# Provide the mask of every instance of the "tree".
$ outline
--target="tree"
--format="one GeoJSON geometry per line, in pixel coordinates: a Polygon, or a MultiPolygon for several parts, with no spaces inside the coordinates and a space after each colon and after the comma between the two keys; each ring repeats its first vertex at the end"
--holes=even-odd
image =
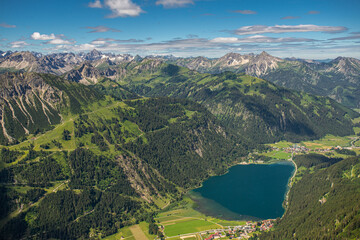
{"type": "Polygon", "coordinates": [[[65,129],[63,132],[63,140],[67,140],[65,141],[71,140],[70,131],[69,131],[65,129]]]}
{"type": "Polygon", "coordinates": [[[157,235],[158,231],[158,226],[153,222],[152,221],[149,225],[149,234],[156,235],[157,235]]]}

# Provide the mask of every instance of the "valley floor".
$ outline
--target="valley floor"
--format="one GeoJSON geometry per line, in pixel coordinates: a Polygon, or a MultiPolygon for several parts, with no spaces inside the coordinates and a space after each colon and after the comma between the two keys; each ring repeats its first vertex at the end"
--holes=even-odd
{"type": "MultiPolygon", "coordinates": [[[[237,237],[241,239],[246,239],[263,231],[269,231],[273,226],[273,220],[267,220],[260,222],[228,221],[207,216],[193,209],[194,202],[189,198],[185,197],[182,201],[166,206],[164,210],[159,213],[155,219],[166,239],[179,240],[195,240],[230,239],[237,237]]],[[[261,153],[250,153],[243,163],[256,163],[260,164],[271,163],[279,161],[288,160],[294,164],[296,169],[289,182],[290,188],[300,178],[302,173],[293,160],[294,155],[302,154],[315,153],[330,157],[348,157],[338,150],[345,149],[356,152],[356,154],[360,155],[360,137],[356,136],[360,133],[360,128],[355,128],[355,135],[342,137],[330,135],[318,140],[310,141],[305,141],[298,143],[284,142],[284,141],[269,145],[271,149],[269,151],[261,153]]],[[[128,239],[143,240],[134,234],[130,236],[125,235],[124,238],[128,239]]],[[[287,208],[290,189],[286,196],[285,205],[287,208]]],[[[148,239],[156,239],[155,235],[148,239]]],[[[110,236],[108,239],[115,239],[110,236]]],[[[359,122],[359,119],[354,120],[359,122]]]]}

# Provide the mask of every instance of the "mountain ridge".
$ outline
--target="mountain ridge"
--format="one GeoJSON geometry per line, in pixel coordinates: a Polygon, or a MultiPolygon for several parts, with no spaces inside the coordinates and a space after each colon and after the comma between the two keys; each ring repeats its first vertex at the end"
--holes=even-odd
{"type": "MultiPolygon", "coordinates": [[[[245,73],[257,77],[263,78],[284,87],[317,95],[328,96],[345,105],[352,108],[360,108],[360,60],[353,58],[343,57],[339,57],[330,61],[321,61],[298,59],[283,59],[272,56],[265,52],[258,54],[247,54],[229,53],[219,58],[194,57],[186,58],[179,58],[163,56],[150,56],[144,57],[121,54],[101,53],[95,49],[88,53],[81,53],[77,54],[69,53],[57,53],[45,55],[28,52],[3,53],[4,55],[0,60],[0,71],[17,71],[21,70],[57,74],[55,75],[72,74],[78,75],[75,78],[87,83],[86,77],[73,72],[87,61],[100,71],[100,75],[106,77],[113,79],[120,79],[124,74],[124,66],[130,66],[145,59],[158,60],[181,66],[204,73],[220,73],[226,71],[231,71],[237,73],[245,73]]],[[[96,81],[95,77],[90,77],[92,81],[96,81]]]]}

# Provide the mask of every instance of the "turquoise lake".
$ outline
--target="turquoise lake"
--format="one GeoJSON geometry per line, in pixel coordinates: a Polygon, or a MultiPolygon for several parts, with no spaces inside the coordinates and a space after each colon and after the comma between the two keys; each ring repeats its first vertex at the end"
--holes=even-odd
{"type": "Polygon", "coordinates": [[[208,215],[230,220],[247,220],[274,219],[283,215],[284,209],[282,205],[288,190],[288,182],[292,175],[294,170],[294,165],[289,162],[283,162],[268,165],[260,164],[238,165],[231,168],[225,175],[212,177],[205,181],[202,187],[193,190],[189,192],[189,196],[196,202],[196,209],[208,215]]]}

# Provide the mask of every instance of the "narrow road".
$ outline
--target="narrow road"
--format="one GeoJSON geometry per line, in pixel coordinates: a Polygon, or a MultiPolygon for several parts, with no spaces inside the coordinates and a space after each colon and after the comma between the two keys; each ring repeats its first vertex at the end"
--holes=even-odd
{"type": "Polygon", "coordinates": [[[162,209],[164,209],[169,206],[170,202],[170,200],[166,205],[161,208],[162,209]]]}
{"type": "Polygon", "coordinates": [[[75,222],[84,217],[88,215],[89,214],[90,214],[96,210],[94,209],[85,213],[81,216],[77,217],[73,222],[75,222]]]}
{"type": "Polygon", "coordinates": [[[54,189],[53,188],[53,192],[57,192],[57,191],[60,187],[66,183],[70,182],[68,181],[70,180],[67,180],[61,184],[54,189]]]}
{"type": "Polygon", "coordinates": [[[351,141],[351,148],[355,148],[357,146],[354,145],[356,141],[358,141],[360,137],[356,137],[352,139],[354,140],[351,141]]]}
{"type": "MultiPolygon", "coordinates": [[[[297,169],[297,165],[293,159],[294,155],[294,152],[292,152],[291,158],[288,160],[290,161],[294,164],[295,168],[295,170],[293,176],[290,178],[289,183],[289,190],[287,192],[285,199],[285,210],[286,208],[285,212],[287,210],[289,202],[288,201],[290,190],[293,184],[293,181],[297,173],[298,167],[297,169]]],[[[285,215],[284,213],[283,217],[285,215]]]]}
{"type": "Polygon", "coordinates": [[[297,171],[297,165],[293,159],[294,153],[293,151],[291,157],[289,160],[290,161],[294,164],[295,168],[295,170],[293,175],[290,180],[289,185],[291,187],[293,183],[293,179],[295,178],[297,171]]]}

